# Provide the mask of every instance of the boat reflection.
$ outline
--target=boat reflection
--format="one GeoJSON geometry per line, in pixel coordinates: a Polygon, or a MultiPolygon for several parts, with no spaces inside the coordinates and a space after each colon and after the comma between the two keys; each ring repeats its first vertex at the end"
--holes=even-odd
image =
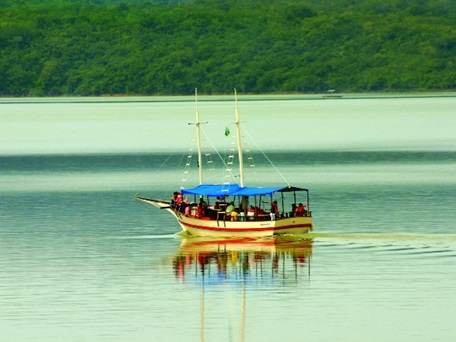
{"type": "Polygon", "coordinates": [[[308,238],[301,238],[289,236],[280,236],[260,239],[246,238],[231,238],[221,239],[194,237],[190,238],[183,238],[182,243],[172,259],[173,269],[176,277],[182,281],[189,281],[204,284],[215,284],[240,283],[254,285],[285,285],[298,282],[301,277],[310,277],[310,259],[312,252],[312,240],[308,238]]]}
{"type": "MultiPolygon", "coordinates": [[[[302,279],[310,279],[310,260],[312,252],[312,239],[287,236],[279,236],[258,239],[248,238],[228,238],[222,239],[195,237],[183,238],[180,246],[171,259],[174,273],[178,280],[191,286],[197,286],[200,293],[199,313],[200,341],[205,341],[212,330],[206,331],[206,325],[220,324],[216,317],[210,314],[217,306],[217,313],[230,307],[230,312],[223,313],[221,317],[226,317],[230,340],[239,333],[239,341],[245,341],[247,326],[247,301],[248,293],[256,292],[261,293],[261,289],[268,288],[294,286],[302,279]],[[239,295],[238,312],[232,304],[238,302],[230,289],[239,295]],[[225,298],[231,298],[232,302],[220,306],[225,298]],[[216,289],[221,291],[207,291],[216,289]],[[217,298],[217,293],[222,294],[217,298]]],[[[217,338],[221,338],[218,332],[217,338]]]]}

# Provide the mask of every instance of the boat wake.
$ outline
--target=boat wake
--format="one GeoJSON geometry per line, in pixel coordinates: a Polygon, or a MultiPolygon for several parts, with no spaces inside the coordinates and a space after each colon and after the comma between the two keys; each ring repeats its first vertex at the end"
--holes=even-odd
{"type": "Polygon", "coordinates": [[[456,234],[425,234],[403,233],[312,233],[313,240],[316,246],[326,249],[345,251],[349,250],[368,251],[378,254],[388,254],[393,253],[401,255],[407,255],[411,257],[443,257],[456,258],[456,234]]]}
{"type": "Polygon", "coordinates": [[[355,240],[366,240],[405,241],[417,241],[440,242],[438,241],[447,242],[456,242],[456,234],[433,234],[429,233],[425,234],[421,233],[349,233],[313,232],[306,235],[310,238],[321,239],[355,240]]]}
{"type": "Polygon", "coordinates": [[[127,240],[134,239],[174,239],[178,238],[178,235],[176,234],[161,234],[159,235],[141,235],[121,236],[112,236],[108,238],[113,239],[123,239],[127,240]]]}

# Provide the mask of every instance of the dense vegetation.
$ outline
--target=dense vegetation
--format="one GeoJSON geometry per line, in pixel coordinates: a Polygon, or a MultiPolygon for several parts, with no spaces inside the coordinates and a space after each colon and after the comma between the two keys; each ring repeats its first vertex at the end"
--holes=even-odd
{"type": "Polygon", "coordinates": [[[0,0],[0,96],[96,95],[107,94],[190,94],[196,86],[202,94],[231,93],[234,86],[244,93],[322,92],[331,89],[342,92],[448,90],[456,88],[456,3],[452,0],[173,0],[166,1],[125,0],[0,0]]]}

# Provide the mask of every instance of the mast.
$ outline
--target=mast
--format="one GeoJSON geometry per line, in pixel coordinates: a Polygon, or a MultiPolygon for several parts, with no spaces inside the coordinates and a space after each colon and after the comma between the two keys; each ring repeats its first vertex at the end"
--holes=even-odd
{"type": "Polygon", "coordinates": [[[197,88],[195,88],[195,100],[196,118],[197,138],[198,158],[198,168],[199,184],[203,184],[202,165],[202,155],[201,146],[200,121],[198,108],[197,93],[197,88]]]}
{"type": "Polygon", "coordinates": [[[241,137],[240,124],[238,106],[236,89],[234,89],[235,99],[235,119],[237,140],[238,154],[239,162],[239,166],[240,186],[244,188],[244,174],[243,159],[242,150],[241,137]]]}

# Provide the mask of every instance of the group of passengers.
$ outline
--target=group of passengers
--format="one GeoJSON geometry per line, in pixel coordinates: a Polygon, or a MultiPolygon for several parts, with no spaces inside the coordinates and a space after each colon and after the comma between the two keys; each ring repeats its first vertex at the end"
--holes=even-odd
{"type": "MultiPolygon", "coordinates": [[[[174,192],[172,198],[171,197],[170,207],[172,208],[180,211],[181,207],[184,202],[184,201],[182,193],[178,192],[174,192]]],[[[188,200],[187,201],[188,203],[188,200]]]]}
{"type": "Polygon", "coordinates": [[[305,205],[302,204],[304,203],[299,203],[297,207],[295,203],[292,204],[291,216],[296,217],[300,217],[307,216],[307,212],[308,213],[305,205]]]}
{"type": "MultiPolygon", "coordinates": [[[[238,207],[235,207],[234,201],[226,202],[224,195],[223,197],[218,197],[212,209],[219,212],[224,212],[225,218],[232,221],[245,220],[251,220],[257,218],[270,216],[270,220],[275,220],[280,217],[279,207],[276,200],[272,201],[268,212],[257,206],[248,205],[248,197],[243,196],[238,207]]],[[[195,203],[191,204],[188,201],[187,197],[183,196],[181,192],[174,192],[171,201],[170,207],[182,213],[188,217],[193,216],[201,219],[208,216],[208,202],[205,202],[203,197],[200,197],[200,202],[196,205],[195,203]]],[[[301,203],[297,205],[293,202],[291,212],[286,216],[293,217],[300,217],[307,216],[306,206],[301,203]]]]}
{"type": "MultiPolygon", "coordinates": [[[[189,202],[187,197],[182,195],[182,193],[178,192],[174,192],[170,203],[170,207],[182,213],[186,216],[190,217],[192,214],[192,209],[196,205],[189,202]]],[[[197,218],[202,218],[205,216],[208,205],[201,196],[200,201],[196,206],[196,210],[194,214],[197,218]]]]}

